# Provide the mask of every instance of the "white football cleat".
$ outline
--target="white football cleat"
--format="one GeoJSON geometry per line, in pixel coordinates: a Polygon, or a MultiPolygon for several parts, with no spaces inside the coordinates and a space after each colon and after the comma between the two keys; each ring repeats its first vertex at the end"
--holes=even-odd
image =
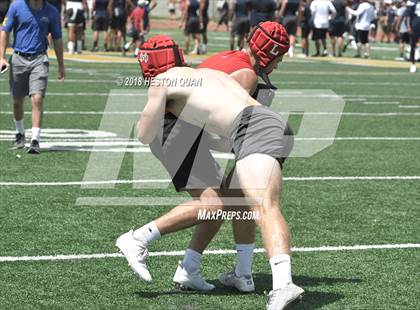
{"type": "Polygon", "coordinates": [[[212,290],[216,287],[212,284],[206,282],[199,272],[194,274],[188,273],[186,269],[183,266],[181,261],[179,261],[177,269],[173,278],[173,281],[177,288],[184,290],[208,291],[212,290]]]}
{"type": "Polygon", "coordinates": [[[269,294],[266,294],[267,298],[266,309],[269,310],[282,310],[286,308],[291,303],[302,299],[304,291],[303,289],[299,287],[292,283],[286,287],[281,289],[272,290],[269,294]]]}
{"type": "Polygon", "coordinates": [[[241,292],[251,292],[255,291],[255,287],[252,275],[236,276],[235,271],[231,271],[233,272],[220,273],[218,278],[220,283],[227,287],[233,287],[240,291],[241,292]]]}
{"type": "Polygon", "coordinates": [[[133,230],[132,230],[120,236],[116,241],[116,245],[122,253],[126,258],[130,267],[137,276],[147,282],[153,281],[149,272],[146,264],[146,260],[148,255],[148,251],[146,247],[140,242],[133,238],[133,230]]]}
{"type": "Polygon", "coordinates": [[[413,63],[410,67],[410,73],[416,73],[416,65],[414,64],[413,63]]]}

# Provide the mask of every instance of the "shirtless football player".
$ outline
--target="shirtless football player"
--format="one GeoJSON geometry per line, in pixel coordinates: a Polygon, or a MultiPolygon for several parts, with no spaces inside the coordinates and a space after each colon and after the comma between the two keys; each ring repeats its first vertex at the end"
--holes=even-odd
{"type": "MultiPolygon", "coordinates": [[[[267,309],[282,309],[303,294],[303,290],[292,283],[290,255],[290,235],[287,224],[280,211],[280,198],[282,174],[280,165],[290,152],[293,141],[291,137],[283,134],[287,131],[287,124],[275,113],[255,100],[234,80],[225,73],[208,69],[194,69],[186,67],[178,67],[183,64],[181,51],[170,37],[158,36],[150,39],[142,47],[142,51],[146,56],[141,64],[144,76],[173,80],[180,78],[202,80],[202,87],[158,86],[149,88],[148,101],[138,123],[138,136],[141,142],[146,144],[151,143],[160,135],[165,110],[176,116],[180,120],[202,129],[198,137],[198,141],[208,133],[217,135],[231,143],[236,162],[231,187],[240,188],[246,198],[259,213],[259,223],[265,248],[272,268],[273,288],[269,294],[267,309]]],[[[152,281],[146,264],[147,246],[162,235],[199,224],[198,213],[200,209],[221,208],[223,203],[215,205],[215,199],[210,204],[203,200],[189,202],[176,207],[163,216],[135,231],[130,231],[119,237],[116,244],[127,259],[131,268],[138,276],[146,281],[152,281]]],[[[274,69],[274,62],[265,69],[268,73],[274,69]]],[[[271,51],[278,55],[278,47],[274,46],[271,51]]]]}

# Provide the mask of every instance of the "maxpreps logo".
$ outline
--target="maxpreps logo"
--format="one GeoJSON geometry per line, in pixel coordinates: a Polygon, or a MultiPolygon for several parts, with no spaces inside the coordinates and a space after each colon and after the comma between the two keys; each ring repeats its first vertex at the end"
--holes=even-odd
{"type": "Polygon", "coordinates": [[[140,53],[138,57],[139,62],[147,63],[149,58],[147,54],[145,53],[140,53]]]}

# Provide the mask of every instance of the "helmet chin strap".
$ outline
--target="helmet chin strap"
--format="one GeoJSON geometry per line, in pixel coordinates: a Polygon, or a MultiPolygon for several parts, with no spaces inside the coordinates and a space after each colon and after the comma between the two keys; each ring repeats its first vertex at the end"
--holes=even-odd
{"type": "Polygon", "coordinates": [[[277,87],[272,84],[270,80],[266,71],[257,64],[256,67],[257,75],[260,76],[265,83],[270,89],[277,90],[277,87]]]}

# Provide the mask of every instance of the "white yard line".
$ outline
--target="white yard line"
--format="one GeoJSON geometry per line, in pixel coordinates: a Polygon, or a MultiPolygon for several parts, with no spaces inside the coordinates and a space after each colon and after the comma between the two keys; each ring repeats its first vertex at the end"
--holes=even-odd
{"type": "MultiPolygon", "coordinates": [[[[408,113],[410,112],[340,112],[342,113],[334,112],[292,112],[276,111],[281,114],[298,115],[331,115],[352,116],[371,117],[369,116],[378,117],[406,116],[419,116],[420,112],[408,113]]],[[[140,115],[142,111],[129,111],[125,112],[119,111],[45,111],[44,114],[55,115],[140,115]]],[[[11,114],[11,111],[1,111],[0,114],[11,114]]],[[[32,113],[28,111],[24,113],[26,114],[32,113]]],[[[126,96],[130,96],[128,93],[126,96]]]]}
{"type": "MultiPolygon", "coordinates": [[[[358,251],[371,250],[407,249],[416,249],[420,248],[420,244],[416,243],[410,243],[406,244],[389,244],[367,245],[339,246],[304,247],[296,247],[292,248],[292,252],[310,252],[314,253],[323,252],[358,251]]],[[[124,256],[119,253],[100,253],[98,254],[84,254],[62,255],[29,256],[0,256],[0,262],[15,262],[22,261],[26,262],[37,261],[55,261],[78,260],[100,259],[113,258],[121,258],[124,256]]],[[[182,251],[169,251],[153,252],[149,253],[149,256],[165,257],[166,256],[182,256],[186,252],[182,251]]],[[[204,254],[211,255],[220,255],[235,254],[237,250],[227,249],[219,249],[217,250],[208,250],[204,251],[204,254]]],[[[254,249],[254,253],[261,253],[265,252],[263,248],[254,249]]]]}
{"type": "MultiPolygon", "coordinates": [[[[35,186],[74,186],[95,185],[118,184],[158,183],[167,183],[171,181],[170,179],[143,179],[139,180],[115,180],[93,181],[82,181],[42,182],[0,182],[0,187],[7,187],[20,186],[24,187],[35,186]]],[[[380,181],[401,180],[405,181],[410,180],[420,180],[420,176],[411,176],[325,176],[303,177],[286,177],[282,180],[289,181],[380,181]]]]}
{"type": "Polygon", "coordinates": [[[400,105],[397,107],[404,109],[415,109],[420,108],[420,105],[400,105]]]}

